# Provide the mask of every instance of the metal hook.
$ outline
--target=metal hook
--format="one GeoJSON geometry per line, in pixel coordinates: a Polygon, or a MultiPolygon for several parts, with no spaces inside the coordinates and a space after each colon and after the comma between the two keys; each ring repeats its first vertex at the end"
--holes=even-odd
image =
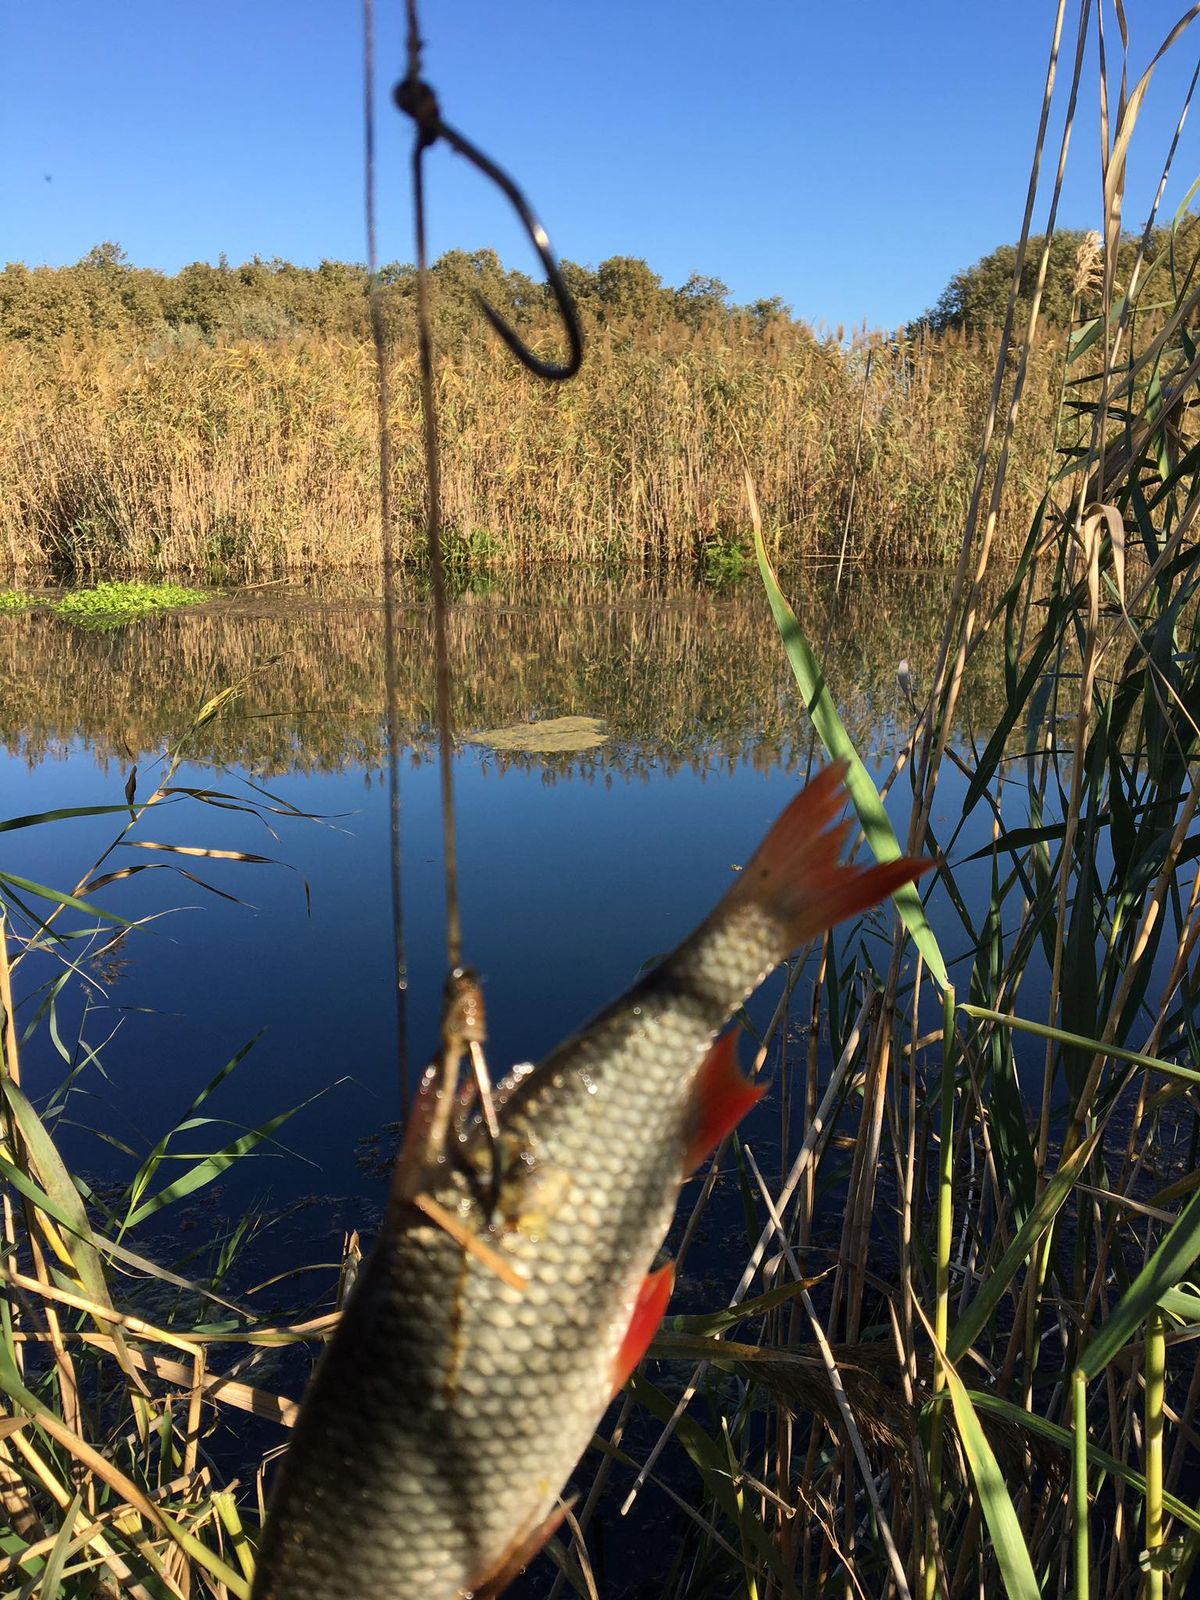
{"type": "Polygon", "coordinates": [[[532,373],[547,380],[564,381],[574,376],[581,366],[583,350],[582,335],[575,307],[560,270],[545,230],[514,181],[473,144],[442,120],[436,96],[430,86],[419,79],[405,78],[396,85],[393,98],[398,107],[413,118],[418,130],[417,155],[441,137],[502,190],[516,211],[540,259],[555,300],[569,344],[569,358],[561,364],[544,361],[533,352],[487,300],[476,292],[476,297],[487,320],[517,359],[532,373]]]}

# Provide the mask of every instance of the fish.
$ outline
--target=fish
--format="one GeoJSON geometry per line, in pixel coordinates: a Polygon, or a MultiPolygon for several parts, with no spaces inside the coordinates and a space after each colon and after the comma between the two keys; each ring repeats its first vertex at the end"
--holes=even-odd
{"type": "Polygon", "coordinates": [[[382,1228],[310,1383],[273,1491],[257,1558],[253,1600],[492,1600],[538,1552],[566,1514],[561,1494],[607,1407],[642,1358],[665,1314],[672,1287],[671,1265],[655,1266],[684,1180],[764,1094],[737,1066],[736,1029],[721,1033],[737,1009],[786,955],[841,920],[882,900],[932,864],[912,857],[862,866],[840,861],[850,823],[835,821],[845,804],[844,766],[829,766],[795,797],[707,919],[669,955],[535,1067],[518,1068],[496,1086],[485,1117],[456,1084],[458,1060],[483,1032],[477,989],[461,979],[443,1052],[422,1079],[394,1171],[382,1228]]]}

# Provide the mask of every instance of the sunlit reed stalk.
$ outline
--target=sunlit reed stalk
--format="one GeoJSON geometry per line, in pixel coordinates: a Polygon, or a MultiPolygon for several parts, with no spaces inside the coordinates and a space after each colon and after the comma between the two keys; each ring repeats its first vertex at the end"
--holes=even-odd
{"type": "MultiPolygon", "coordinates": [[[[934,1334],[941,1349],[948,1343],[950,1266],[953,1230],[955,1051],[956,1009],[953,985],[945,990],[942,1047],[938,1164],[935,1302],[934,1334]]],[[[939,1364],[933,1375],[933,1400],[929,1417],[929,1454],[928,1471],[934,1523],[940,1515],[944,1431],[943,1402],[946,1375],[939,1364]]],[[[925,1598],[931,1600],[937,1593],[937,1569],[933,1554],[931,1535],[927,1541],[925,1559],[925,1598]]]]}
{"type": "Polygon", "coordinates": [[[1072,1375],[1072,1474],[1071,1507],[1073,1543],[1073,1600],[1089,1600],[1090,1586],[1089,1557],[1089,1517],[1090,1503],[1088,1481],[1088,1405],[1086,1376],[1077,1368],[1072,1375]]]}
{"type": "Polygon", "coordinates": [[[1146,1492],[1145,1497],[1145,1548],[1149,1565],[1146,1577],[1146,1600],[1162,1600],[1164,1592],[1163,1547],[1163,1446],[1166,1363],[1165,1314],[1156,1307],[1147,1319],[1145,1349],[1145,1407],[1144,1411],[1146,1492]]]}

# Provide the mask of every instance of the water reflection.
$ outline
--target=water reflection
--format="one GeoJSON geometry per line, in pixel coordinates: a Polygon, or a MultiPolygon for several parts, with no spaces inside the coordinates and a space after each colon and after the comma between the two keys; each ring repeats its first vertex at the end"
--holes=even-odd
{"type": "MultiPolygon", "coordinates": [[[[593,750],[552,754],[506,749],[488,756],[495,771],[536,770],[545,781],[724,770],[744,761],[760,770],[791,766],[808,745],[804,720],[764,597],[755,582],[726,595],[573,575],[568,581],[492,583],[485,593],[462,593],[453,605],[448,633],[456,669],[454,716],[464,733],[554,716],[599,718],[609,737],[593,750]]],[[[0,619],[0,742],[33,764],[81,740],[103,767],[139,759],[178,737],[208,694],[239,684],[235,705],[189,741],[195,760],[249,768],[268,777],[291,772],[380,772],[383,743],[382,608],[373,596],[348,586],[333,593],[298,590],[243,593],[101,634],[75,628],[47,615],[0,619]]],[[[885,758],[893,748],[897,718],[907,727],[912,713],[897,672],[903,660],[918,688],[929,679],[948,601],[949,579],[939,573],[849,574],[838,596],[829,576],[807,575],[789,585],[796,611],[821,656],[844,718],[864,755],[885,758]]],[[[426,605],[411,600],[400,608],[399,697],[404,736],[417,761],[428,757],[433,719],[431,619],[426,605]]],[[[987,726],[1000,688],[976,672],[963,705],[968,720],[987,726]]]]}

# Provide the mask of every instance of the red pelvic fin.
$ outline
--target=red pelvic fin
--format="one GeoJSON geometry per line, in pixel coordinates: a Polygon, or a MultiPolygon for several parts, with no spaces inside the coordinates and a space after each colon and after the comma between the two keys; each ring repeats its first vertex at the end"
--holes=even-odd
{"type": "Polygon", "coordinates": [[[695,1118],[684,1158],[684,1174],[690,1173],[740,1121],[766,1093],[766,1086],[754,1083],[743,1076],[737,1062],[738,1028],[733,1028],[716,1040],[698,1071],[693,1093],[695,1118]]]}
{"type": "Polygon", "coordinates": [[[640,1287],[631,1319],[613,1367],[613,1396],[621,1389],[645,1354],[664,1317],[673,1288],[675,1268],[671,1262],[648,1274],[640,1287]]]}
{"type": "Polygon", "coordinates": [[[830,826],[846,802],[845,762],[837,762],[822,770],[783,812],[727,896],[729,907],[749,902],[762,908],[780,925],[784,939],[780,957],[843,919],[874,905],[934,865],[933,861],[903,857],[880,864],[859,866],[840,862],[839,855],[850,829],[849,821],[830,826]]]}
{"type": "Polygon", "coordinates": [[[493,1572],[472,1583],[469,1591],[472,1600],[495,1600],[531,1562],[557,1530],[566,1516],[573,1502],[569,1500],[559,1503],[546,1518],[528,1533],[518,1535],[507,1551],[503,1554],[493,1572]]]}

